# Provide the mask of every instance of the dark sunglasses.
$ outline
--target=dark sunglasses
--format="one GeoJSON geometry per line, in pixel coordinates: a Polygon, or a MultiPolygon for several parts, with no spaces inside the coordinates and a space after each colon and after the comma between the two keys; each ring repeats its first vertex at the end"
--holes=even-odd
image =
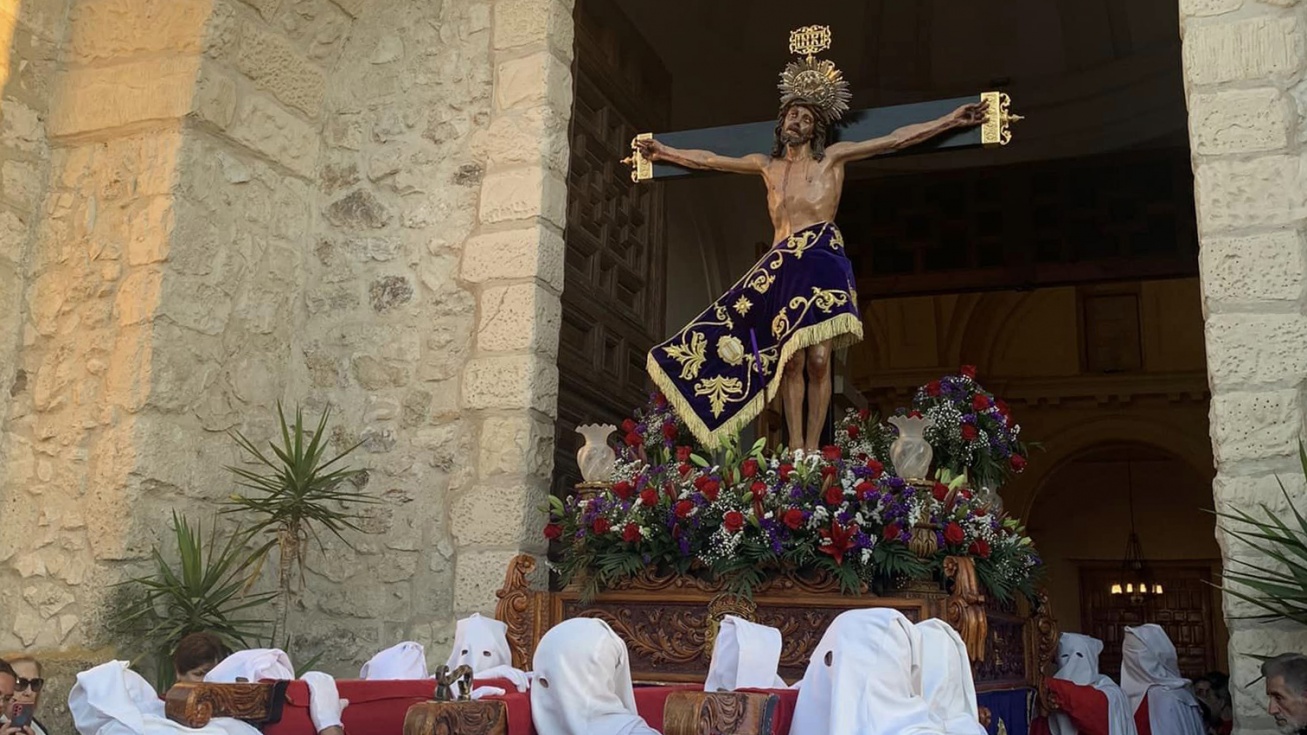
{"type": "Polygon", "coordinates": [[[30,679],[20,677],[16,679],[15,688],[16,692],[26,691],[30,687],[32,691],[37,693],[41,692],[44,684],[44,678],[34,678],[30,679]]]}

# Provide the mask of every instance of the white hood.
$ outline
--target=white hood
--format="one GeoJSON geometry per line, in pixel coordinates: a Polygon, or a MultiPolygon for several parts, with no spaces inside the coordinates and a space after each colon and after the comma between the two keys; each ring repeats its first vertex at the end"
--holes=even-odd
{"type": "Polygon", "coordinates": [[[408,641],[403,642],[379,652],[361,667],[359,678],[366,680],[412,680],[425,679],[429,677],[425,656],[424,647],[419,643],[408,641]]]}
{"type": "Polygon", "coordinates": [[[786,688],[786,683],[777,674],[783,645],[782,634],[778,629],[748,621],[732,615],[726,615],[720,623],[704,688],[708,692],[753,688],[786,688]]]}
{"type": "Polygon", "coordinates": [[[534,686],[531,697],[532,717],[536,731],[544,735],[659,735],[637,714],[626,646],[604,621],[591,618],[573,618],[560,623],[548,631],[538,644],[533,661],[534,686]]]}
{"type": "Polygon", "coordinates": [[[129,669],[127,661],[111,661],[76,675],[77,680],[69,695],[68,704],[77,732],[83,735],[173,735],[181,733],[196,735],[259,735],[259,731],[246,723],[230,718],[216,718],[203,728],[191,729],[164,717],[164,705],[150,685],[137,673],[129,669]]]}
{"type": "Polygon", "coordinates": [[[205,675],[204,681],[215,683],[235,683],[239,680],[254,682],[265,680],[292,680],[296,678],[293,667],[286,653],[279,649],[252,649],[235,652],[221,661],[205,675]]]}
{"type": "Polygon", "coordinates": [[[1190,690],[1190,682],[1180,675],[1175,647],[1163,629],[1154,623],[1136,627],[1126,627],[1122,647],[1122,667],[1121,688],[1128,700],[1131,713],[1136,712],[1146,696],[1148,700],[1149,720],[1153,735],[1204,735],[1205,729],[1198,703],[1190,690]]]}
{"type": "Polygon", "coordinates": [[[978,699],[969,657],[964,643],[953,627],[938,619],[931,619],[916,624],[916,628],[920,631],[923,645],[922,668],[923,695],[929,705],[932,714],[949,735],[986,735],[987,731],[980,725],[978,699]]]}

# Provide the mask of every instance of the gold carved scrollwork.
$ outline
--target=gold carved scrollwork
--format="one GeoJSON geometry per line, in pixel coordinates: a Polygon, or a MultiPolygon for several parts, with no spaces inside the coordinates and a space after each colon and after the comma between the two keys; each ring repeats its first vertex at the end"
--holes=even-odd
{"type": "Polygon", "coordinates": [[[643,156],[637,145],[637,141],[652,139],[652,133],[641,133],[631,140],[631,155],[621,161],[622,164],[630,166],[632,170],[630,175],[632,183],[638,183],[652,178],[653,163],[643,156]]]}
{"type": "Polygon", "coordinates": [[[984,605],[985,599],[977,578],[973,559],[969,557],[946,557],[943,568],[945,576],[953,582],[952,594],[948,597],[945,619],[959,634],[966,646],[970,660],[974,663],[985,659],[985,646],[988,635],[988,621],[984,605]]]}
{"type": "Polygon", "coordinates": [[[1012,135],[1010,125],[1025,118],[1010,112],[1011,99],[1006,93],[996,92],[986,92],[981,94],[981,100],[989,103],[988,114],[986,119],[981,126],[982,145],[1006,145],[1011,141],[1012,135]]]}

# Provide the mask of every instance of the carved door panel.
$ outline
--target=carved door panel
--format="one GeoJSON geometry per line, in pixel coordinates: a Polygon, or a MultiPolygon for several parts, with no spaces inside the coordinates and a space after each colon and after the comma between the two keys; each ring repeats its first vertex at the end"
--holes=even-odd
{"type": "Polygon", "coordinates": [[[1193,679],[1215,668],[1216,660],[1213,636],[1213,596],[1209,581],[1211,574],[1209,566],[1182,566],[1160,565],[1153,568],[1154,578],[1163,585],[1164,594],[1137,606],[1124,595],[1111,595],[1108,590],[1120,567],[1086,566],[1080,571],[1081,615],[1082,626],[1087,634],[1104,641],[1104,650],[1100,659],[1100,671],[1119,680],[1122,640],[1125,627],[1154,622],[1163,627],[1175,646],[1182,675],[1193,679]]]}
{"type": "Polygon", "coordinates": [[[655,54],[611,0],[578,0],[576,7],[576,47],[574,107],[570,134],[571,149],[566,239],[566,268],[559,358],[560,386],[553,493],[562,496],[580,479],[574,455],[582,442],[574,427],[587,422],[616,423],[647,399],[646,352],[663,337],[665,251],[661,184],[634,184],[620,160],[630,154],[630,142],[637,133],[666,129],[665,118],[670,96],[670,79],[655,54]]]}

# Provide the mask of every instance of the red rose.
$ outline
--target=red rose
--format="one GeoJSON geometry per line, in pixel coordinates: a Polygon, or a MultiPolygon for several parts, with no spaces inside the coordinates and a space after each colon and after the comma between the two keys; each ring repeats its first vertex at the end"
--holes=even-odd
{"type": "Polygon", "coordinates": [[[804,516],[803,511],[797,508],[791,508],[785,512],[782,519],[784,524],[792,530],[799,530],[804,524],[804,516]]]}
{"type": "Polygon", "coordinates": [[[599,517],[594,520],[592,525],[592,529],[595,534],[603,534],[608,532],[611,528],[611,523],[607,518],[599,517]]]}
{"type": "Polygon", "coordinates": [[[922,418],[923,416],[921,411],[917,410],[913,410],[906,415],[910,418],[922,418]]]}
{"type": "Polygon", "coordinates": [[[625,434],[635,433],[637,425],[635,421],[627,417],[621,424],[621,431],[625,434]]]}
{"type": "Polygon", "coordinates": [[[744,515],[738,511],[732,510],[723,515],[723,523],[726,530],[730,533],[737,533],[742,529],[745,521],[744,515]]]}
{"type": "Polygon", "coordinates": [[[765,482],[759,481],[755,481],[750,485],[750,490],[756,500],[765,497],[768,493],[768,488],[765,482]]]}
{"type": "Polygon", "coordinates": [[[708,480],[709,479],[707,475],[701,475],[696,477],[693,483],[696,489],[701,491],[708,480]]]}
{"type": "Polygon", "coordinates": [[[940,502],[944,501],[948,494],[949,490],[948,486],[942,483],[936,482],[932,488],[932,492],[935,499],[940,502]]]}
{"type": "Polygon", "coordinates": [[[631,447],[638,447],[642,445],[644,439],[638,433],[630,432],[625,435],[624,440],[627,445],[631,447]]]}
{"type": "Polygon", "coordinates": [[[843,492],[842,487],[838,484],[833,484],[825,491],[824,500],[828,505],[835,506],[839,505],[843,500],[843,492]]]}
{"type": "Polygon", "coordinates": [[[544,526],[544,536],[550,540],[556,540],[560,538],[562,534],[562,528],[559,524],[549,523],[544,526]]]}
{"type": "Polygon", "coordinates": [[[892,523],[885,527],[882,533],[883,539],[886,541],[895,541],[901,536],[901,529],[897,523],[892,523]]]}
{"type": "Polygon", "coordinates": [[[832,445],[828,445],[822,448],[822,453],[823,459],[829,462],[832,462],[840,460],[842,456],[842,452],[838,446],[832,445]]]}
{"type": "Polygon", "coordinates": [[[704,483],[701,492],[705,498],[711,502],[715,502],[719,495],[720,485],[719,481],[711,479],[704,483]]]}
{"type": "Polygon", "coordinates": [[[744,461],[741,466],[741,474],[746,478],[753,478],[759,472],[759,464],[756,459],[751,458],[744,461]]]}
{"type": "Polygon", "coordinates": [[[678,446],[676,449],[676,457],[678,462],[685,463],[690,461],[692,450],[690,446],[678,446]]]}
{"type": "Polygon", "coordinates": [[[790,464],[780,464],[777,471],[779,477],[782,482],[788,481],[791,473],[793,472],[794,467],[790,464]]]}
{"type": "Polygon", "coordinates": [[[640,492],[640,501],[643,506],[653,506],[657,504],[658,498],[656,490],[650,486],[640,492]]]}
{"type": "Polygon", "coordinates": [[[634,523],[628,523],[624,528],[622,536],[624,541],[628,543],[635,543],[640,540],[641,536],[640,530],[638,525],[634,523]]]}
{"type": "Polygon", "coordinates": [[[867,469],[871,470],[871,475],[873,479],[878,478],[884,473],[884,464],[874,459],[868,459],[866,465],[867,469]]]}
{"type": "Polygon", "coordinates": [[[694,508],[694,504],[688,500],[681,500],[675,504],[675,514],[678,518],[683,519],[687,518],[690,515],[694,508]]]}
{"type": "Polygon", "coordinates": [[[617,483],[612,486],[612,493],[623,500],[629,500],[633,493],[633,487],[630,482],[625,480],[617,483]]]}
{"type": "Polygon", "coordinates": [[[666,408],[668,404],[666,396],[661,392],[656,392],[653,397],[655,406],[660,409],[666,408]]]}
{"type": "Polygon", "coordinates": [[[995,405],[1001,415],[1005,416],[1009,416],[1009,408],[1007,404],[1002,399],[998,399],[995,401],[995,405]]]}
{"type": "Polygon", "coordinates": [[[964,440],[969,441],[975,441],[978,437],[978,429],[973,424],[963,424],[961,427],[961,435],[964,440]]]}
{"type": "Polygon", "coordinates": [[[665,440],[670,441],[675,441],[680,433],[675,423],[670,421],[663,424],[662,431],[665,440]]]}
{"type": "Polygon", "coordinates": [[[977,411],[982,411],[989,408],[991,404],[990,400],[984,393],[978,393],[973,397],[972,404],[972,408],[977,411]]]}
{"type": "Polygon", "coordinates": [[[944,529],[944,538],[947,544],[956,546],[962,543],[965,539],[965,534],[961,526],[955,522],[949,522],[944,529]]]}
{"type": "Polygon", "coordinates": [[[962,365],[959,372],[965,377],[974,380],[976,376],[977,368],[973,365],[962,365]]]}
{"type": "Polygon", "coordinates": [[[937,379],[927,384],[925,388],[928,396],[935,397],[939,396],[942,391],[941,383],[937,379]]]}
{"type": "Polygon", "coordinates": [[[865,500],[876,490],[876,486],[872,483],[864,480],[856,485],[854,489],[857,497],[861,500],[865,500]]]}
{"type": "Polygon", "coordinates": [[[852,440],[856,440],[860,433],[860,428],[856,425],[851,425],[847,427],[847,433],[851,441],[852,440]]]}
{"type": "Polygon", "coordinates": [[[989,558],[991,552],[990,545],[983,539],[978,539],[973,541],[968,550],[969,554],[983,558],[989,558]]]}
{"type": "Polygon", "coordinates": [[[1020,473],[1025,469],[1027,462],[1026,458],[1018,454],[1013,454],[1009,461],[1009,465],[1014,472],[1020,473]]]}
{"type": "Polygon", "coordinates": [[[683,461],[678,467],[679,474],[683,477],[687,476],[693,469],[692,465],[683,461]]]}
{"type": "Polygon", "coordinates": [[[865,421],[869,420],[871,414],[869,409],[863,408],[858,411],[858,416],[861,421],[865,421]]]}
{"type": "Polygon", "coordinates": [[[831,465],[822,467],[821,472],[822,477],[825,478],[835,477],[839,471],[838,467],[831,465]]]}

